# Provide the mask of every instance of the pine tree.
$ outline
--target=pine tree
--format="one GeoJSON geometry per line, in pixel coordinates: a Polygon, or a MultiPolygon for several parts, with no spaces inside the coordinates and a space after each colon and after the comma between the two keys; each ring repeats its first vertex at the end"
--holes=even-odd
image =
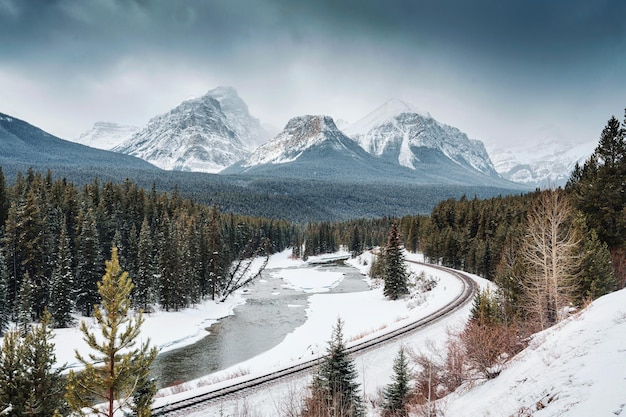
{"type": "MultiPolygon", "coordinates": [[[[113,417],[116,411],[129,412],[133,403],[133,397],[146,377],[147,370],[157,354],[156,348],[149,349],[149,341],[136,348],[137,341],[144,320],[141,313],[133,320],[129,315],[130,295],[134,285],[126,272],[121,272],[115,246],[112,250],[111,260],[106,262],[106,272],[98,286],[98,291],[102,299],[101,307],[95,306],[94,315],[101,332],[100,336],[90,332],[85,322],[80,323],[85,342],[96,352],[85,358],[76,350],[76,358],[85,368],[78,375],[71,370],[68,376],[68,384],[66,398],[71,409],[81,415],[83,407],[100,416],[113,417]],[[96,400],[104,400],[104,405],[97,407],[92,403],[96,400]]],[[[137,413],[143,417],[150,416],[150,399],[144,397],[141,408],[137,413]]]]}
{"type": "Polygon", "coordinates": [[[48,313],[44,311],[42,323],[29,329],[23,340],[17,331],[10,331],[5,335],[0,358],[0,412],[10,409],[1,415],[13,417],[25,416],[46,417],[53,415],[56,410],[64,410],[65,402],[63,398],[64,384],[62,374],[63,368],[54,369],[56,358],[54,352],[53,336],[49,326],[51,317],[48,313]]]}
{"type": "Polygon", "coordinates": [[[4,254],[5,253],[0,249],[0,338],[8,328],[11,316],[11,311],[9,299],[9,285],[8,276],[4,254]]]}
{"type": "Polygon", "coordinates": [[[409,362],[403,347],[401,347],[398,352],[393,364],[393,369],[394,373],[392,377],[392,383],[386,386],[383,393],[385,401],[384,406],[386,416],[403,417],[408,416],[407,404],[409,396],[411,392],[409,362]]]}
{"type": "Polygon", "coordinates": [[[384,251],[384,268],[383,272],[384,284],[384,295],[390,299],[395,300],[402,296],[409,293],[408,286],[408,273],[406,267],[398,230],[398,225],[394,222],[389,233],[387,244],[384,251]]]}
{"type": "Polygon", "coordinates": [[[8,216],[8,212],[10,204],[5,178],[3,171],[0,165],[0,228],[1,230],[4,226],[8,216]]]}
{"type": "Polygon", "coordinates": [[[150,233],[151,233],[147,218],[144,218],[139,234],[137,261],[137,272],[135,278],[135,285],[133,293],[133,304],[138,307],[143,309],[144,311],[148,309],[150,303],[154,301],[154,279],[155,269],[153,265],[153,244],[150,233]]]}
{"type": "Polygon", "coordinates": [[[0,353],[0,411],[11,417],[21,416],[23,411],[20,406],[24,402],[26,395],[26,387],[23,386],[22,374],[24,370],[21,360],[21,343],[18,331],[10,331],[5,334],[3,340],[2,349],[0,353]],[[5,412],[8,408],[11,412],[5,412]]]}
{"type": "Polygon", "coordinates": [[[69,241],[66,229],[65,222],[63,222],[59,241],[59,245],[56,265],[52,275],[50,286],[50,312],[53,318],[55,327],[65,328],[70,326],[73,322],[72,313],[74,303],[72,297],[74,282],[71,264],[69,241]]]}
{"type": "Polygon", "coordinates": [[[52,318],[49,312],[45,311],[40,324],[32,328],[27,335],[23,342],[22,357],[24,364],[24,386],[29,389],[25,403],[25,414],[30,416],[45,417],[51,416],[57,410],[62,410],[65,406],[64,394],[65,384],[62,374],[63,368],[56,368],[56,357],[54,351],[53,335],[50,326],[52,318]]]}
{"type": "Polygon", "coordinates": [[[611,292],[616,289],[617,283],[611,261],[611,256],[606,244],[600,241],[596,231],[590,229],[584,236],[581,247],[581,265],[580,294],[577,294],[579,299],[584,299],[593,300],[611,292]]]}
{"type": "Polygon", "coordinates": [[[21,330],[21,335],[26,335],[30,325],[34,318],[33,301],[33,283],[28,272],[27,272],[22,280],[16,301],[17,318],[17,322],[21,330]]]}
{"type": "Polygon", "coordinates": [[[100,246],[94,213],[89,209],[82,214],[82,221],[80,221],[77,242],[77,261],[75,277],[76,305],[85,316],[91,316],[93,305],[98,302],[98,298],[97,283],[102,275],[100,246]]]}
{"type": "Polygon", "coordinates": [[[337,319],[327,351],[327,355],[322,361],[311,385],[312,396],[306,403],[304,416],[325,415],[339,417],[356,417],[365,415],[361,397],[359,393],[359,386],[356,381],[358,377],[354,363],[349,356],[343,338],[343,320],[337,319]]]}

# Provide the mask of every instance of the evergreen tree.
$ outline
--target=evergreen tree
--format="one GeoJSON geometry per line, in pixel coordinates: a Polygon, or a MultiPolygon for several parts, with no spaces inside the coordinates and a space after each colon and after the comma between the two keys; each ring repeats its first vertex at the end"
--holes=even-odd
{"type": "Polygon", "coordinates": [[[327,351],[327,355],[322,361],[311,385],[312,395],[306,405],[305,415],[323,415],[339,417],[355,417],[365,415],[361,397],[359,393],[359,386],[356,381],[358,376],[353,362],[349,356],[343,338],[343,320],[337,319],[327,351]]]}
{"type": "Polygon", "coordinates": [[[384,406],[386,416],[400,417],[404,417],[408,416],[407,404],[409,396],[411,392],[410,379],[411,379],[408,358],[403,347],[401,347],[393,363],[393,369],[394,373],[392,377],[392,383],[386,386],[383,393],[385,401],[384,406]]]}
{"type": "MultiPolygon", "coordinates": [[[[94,316],[101,332],[100,336],[90,332],[85,322],[80,323],[85,342],[97,353],[89,355],[89,359],[84,358],[77,350],[76,357],[85,369],[78,374],[70,370],[66,396],[70,409],[81,415],[84,408],[99,416],[113,417],[116,411],[127,412],[131,409],[133,397],[146,377],[147,370],[157,354],[156,348],[149,349],[149,341],[136,347],[142,324],[144,320],[141,312],[134,320],[129,316],[130,296],[133,286],[132,282],[127,273],[121,271],[118,259],[117,248],[113,247],[111,260],[106,262],[106,272],[98,286],[98,291],[102,299],[101,308],[95,305],[94,316]],[[104,407],[95,407],[92,402],[96,400],[105,402],[104,407]]],[[[150,416],[151,399],[144,398],[138,414],[143,417],[150,416]]]]}
{"type": "Polygon", "coordinates": [[[54,352],[53,336],[49,326],[51,318],[48,312],[44,312],[42,323],[29,329],[23,340],[17,331],[10,331],[5,335],[0,358],[0,414],[12,417],[30,416],[47,417],[52,415],[59,410],[64,410],[65,404],[63,397],[64,383],[62,375],[63,368],[54,369],[56,358],[54,352]]]}
{"type": "Polygon", "coordinates": [[[4,254],[5,253],[0,249],[0,338],[8,328],[11,316],[11,309],[9,301],[9,285],[8,276],[4,254]]]}
{"type": "Polygon", "coordinates": [[[65,384],[62,374],[63,368],[54,369],[56,362],[56,357],[54,351],[53,335],[50,326],[52,318],[49,312],[45,311],[42,317],[42,322],[30,330],[23,342],[22,356],[24,373],[24,385],[28,390],[23,413],[30,416],[47,417],[53,415],[56,410],[62,410],[65,406],[64,396],[65,384]]]}
{"type": "Polygon", "coordinates": [[[153,243],[151,237],[151,233],[147,218],[144,218],[140,229],[137,253],[137,270],[135,278],[135,285],[133,293],[133,304],[138,307],[144,310],[148,309],[150,303],[154,301],[153,297],[154,287],[154,277],[155,269],[153,265],[153,243]]]}
{"type": "Polygon", "coordinates": [[[350,242],[350,246],[349,248],[353,258],[359,256],[363,251],[363,247],[360,236],[360,232],[358,227],[356,224],[353,226],[352,233],[350,242]]]}
{"type": "Polygon", "coordinates": [[[65,222],[63,222],[59,244],[56,265],[52,275],[50,286],[50,312],[53,318],[55,327],[63,328],[68,327],[72,324],[73,319],[71,314],[73,310],[73,302],[72,295],[74,283],[71,265],[71,260],[69,242],[66,229],[65,222]]]}
{"type": "Polygon", "coordinates": [[[0,228],[1,230],[4,226],[8,216],[8,212],[10,205],[9,197],[4,174],[1,165],[0,167],[0,228]]]}
{"type": "Polygon", "coordinates": [[[77,261],[75,277],[76,306],[81,311],[84,316],[91,316],[93,307],[98,301],[97,283],[102,275],[100,246],[94,213],[89,208],[82,216],[79,226],[77,241],[77,261]]]}
{"type": "Polygon", "coordinates": [[[386,297],[395,300],[404,295],[409,293],[408,286],[408,279],[409,275],[406,267],[398,230],[398,225],[394,222],[389,233],[387,244],[384,251],[383,275],[384,281],[384,293],[386,297]]]}
{"type": "Polygon", "coordinates": [[[581,247],[581,263],[580,286],[580,292],[576,298],[593,300],[611,292],[616,289],[617,283],[611,261],[611,256],[606,244],[600,241],[596,231],[590,229],[584,236],[581,247]]]}
{"type": "Polygon", "coordinates": [[[17,318],[17,322],[21,330],[21,334],[24,336],[27,334],[29,327],[34,318],[33,301],[33,283],[27,271],[22,281],[16,301],[17,318]]]}

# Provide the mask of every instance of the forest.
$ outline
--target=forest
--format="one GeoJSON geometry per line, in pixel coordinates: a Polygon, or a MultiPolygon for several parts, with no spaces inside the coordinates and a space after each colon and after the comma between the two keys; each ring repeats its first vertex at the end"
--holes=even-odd
{"type": "MultiPolygon", "coordinates": [[[[186,198],[176,186],[169,192],[158,192],[155,185],[148,191],[128,179],[120,183],[93,181],[82,186],[30,169],[8,185],[0,167],[0,334],[4,334],[12,321],[20,332],[7,332],[2,351],[18,352],[19,334],[26,344],[50,349],[48,327],[73,327],[76,314],[103,318],[99,305],[106,309],[100,279],[121,276],[126,299],[116,300],[123,308],[147,311],[157,307],[167,311],[180,310],[206,299],[222,300],[236,290],[250,283],[264,266],[252,266],[251,259],[266,259],[270,254],[290,248],[294,257],[302,258],[347,248],[354,256],[377,246],[381,247],[385,266],[371,269],[388,283],[391,254],[395,254],[394,266],[402,265],[400,246],[411,252],[421,251],[428,261],[479,275],[497,284],[497,290],[476,295],[469,322],[464,330],[449,342],[448,351],[463,356],[464,365],[457,369],[450,363],[437,363],[425,355],[413,359],[423,370],[417,372],[415,390],[410,394],[418,404],[435,384],[446,387],[436,395],[443,396],[467,380],[468,371],[488,379],[498,376],[502,360],[522,350],[530,334],[556,324],[570,309],[576,310],[602,295],[626,287],[626,123],[612,117],[603,129],[596,150],[584,164],[575,166],[566,187],[484,199],[463,197],[441,200],[429,214],[302,223],[223,212],[216,205],[208,206],[186,198]],[[41,320],[42,326],[31,326],[41,320]]],[[[339,322],[330,347],[344,349],[339,322]]],[[[399,351],[398,368],[406,369],[406,358],[399,351]]],[[[348,415],[362,415],[359,402],[348,415]]],[[[137,360],[151,356],[144,346],[137,360]]],[[[403,285],[392,295],[392,299],[403,295],[403,285]]],[[[116,281],[107,281],[113,295],[116,281]]],[[[154,385],[146,379],[146,388],[154,385]]]]}

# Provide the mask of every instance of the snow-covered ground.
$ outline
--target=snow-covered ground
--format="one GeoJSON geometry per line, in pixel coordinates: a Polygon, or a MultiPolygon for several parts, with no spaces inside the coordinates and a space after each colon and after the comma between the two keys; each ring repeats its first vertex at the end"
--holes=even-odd
{"type": "MultiPolygon", "coordinates": [[[[411,299],[392,301],[385,299],[380,286],[364,292],[341,294],[322,294],[334,277],[323,269],[293,269],[295,265],[305,266],[299,261],[289,260],[284,252],[271,260],[287,269],[277,271],[286,282],[286,286],[316,293],[309,298],[306,323],[296,329],[274,348],[251,359],[224,370],[177,387],[161,390],[155,405],[164,405],[172,401],[188,397],[236,381],[242,381],[278,368],[315,358],[325,354],[332,330],[339,316],[344,322],[344,336],[349,345],[416,320],[429,314],[446,304],[462,291],[462,285],[455,277],[432,268],[409,264],[409,268],[417,275],[423,271],[427,276],[440,280],[434,290],[411,299]],[[242,375],[229,381],[225,381],[233,375],[242,375]]],[[[355,361],[361,376],[361,384],[367,398],[375,398],[380,388],[390,380],[393,359],[402,343],[415,350],[443,341],[449,328],[462,326],[469,314],[469,304],[447,320],[407,338],[360,356],[355,361]]],[[[215,404],[198,412],[198,416],[236,415],[244,407],[260,416],[284,415],[286,404],[291,398],[299,398],[305,393],[309,378],[302,377],[275,384],[265,392],[246,393],[246,398],[233,398],[225,403],[215,404]]],[[[365,273],[373,261],[371,254],[365,254],[348,262],[365,273]]],[[[408,255],[412,259],[421,260],[419,255],[408,255]]],[[[476,277],[482,285],[487,285],[486,281],[476,277]]]]}
{"type": "MultiPolygon", "coordinates": [[[[590,307],[556,326],[534,336],[530,346],[514,358],[496,379],[465,388],[442,401],[439,408],[449,417],[480,416],[496,417],[519,416],[626,416],[626,289],[595,300],[590,307]]],[[[339,316],[344,320],[344,335],[350,344],[360,338],[366,338],[426,315],[451,299],[460,291],[460,286],[452,276],[433,269],[410,264],[411,270],[439,278],[438,286],[426,295],[409,300],[389,301],[384,298],[380,287],[359,293],[325,294],[327,290],[341,282],[341,277],[335,272],[309,267],[301,260],[292,260],[287,251],[271,257],[268,269],[282,277],[286,288],[294,288],[311,293],[306,323],[296,329],[274,348],[256,357],[227,369],[175,388],[161,390],[155,404],[160,405],[229,383],[226,379],[242,380],[293,363],[313,358],[324,353],[334,325],[339,316]]],[[[401,344],[412,351],[425,351],[442,346],[449,331],[460,329],[467,319],[471,306],[467,306],[446,319],[403,339],[357,357],[355,363],[360,375],[359,381],[367,403],[377,398],[382,387],[390,381],[392,362],[401,344]]],[[[195,342],[207,334],[206,329],[212,322],[233,312],[234,307],[245,301],[240,291],[224,303],[206,302],[194,308],[174,313],[159,312],[147,314],[141,338],[149,338],[164,351],[195,342]]],[[[238,415],[261,416],[281,416],[293,407],[291,400],[301,398],[311,378],[301,377],[275,384],[266,390],[248,393],[243,398],[234,398],[189,415],[196,416],[238,415]]],[[[73,348],[84,349],[78,329],[56,330],[57,356],[60,362],[73,363],[73,348]]],[[[364,272],[371,266],[371,257],[367,254],[349,262],[364,272]]],[[[489,285],[485,280],[475,277],[482,286],[489,285]]],[[[379,415],[370,406],[369,415],[379,415]]],[[[420,259],[417,255],[408,254],[409,258],[420,259]]]]}

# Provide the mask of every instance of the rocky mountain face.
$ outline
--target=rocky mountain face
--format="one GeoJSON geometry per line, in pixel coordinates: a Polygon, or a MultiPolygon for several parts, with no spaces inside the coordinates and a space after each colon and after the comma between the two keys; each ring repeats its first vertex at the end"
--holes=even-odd
{"type": "Polygon", "coordinates": [[[392,99],[357,122],[345,128],[344,132],[358,143],[368,152],[385,159],[390,162],[414,170],[435,158],[451,161],[459,166],[471,171],[476,171],[489,177],[498,178],[497,173],[482,142],[477,140],[470,140],[465,133],[454,127],[440,123],[427,113],[419,111],[406,103],[396,99],[392,99]]]}
{"type": "Polygon", "coordinates": [[[453,184],[501,186],[509,187],[513,184],[501,179],[497,174],[489,175],[452,160],[439,151],[420,151],[421,162],[410,167],[404,166],[384,153],[369,152],[358,143],[341,132],[329,116],[299,116],[290,120],[283,131],[272,140],[259,148],[247,159],[223,171],[224,174],[249,174],[298,178],[316,178],[342,181],[387,182],[400,182],[414,184],[453,184]]]}
{"type": "Polygon", "coordinates": [[[71,141],[98,149],[109,150],[119,145],[130,138],[135,133],[139,130],[139,127],[119,124],[110,122],[96,122],[91,129],[83,133],[77,138],[76,138],[71,141]]]}
{"type": "Polygon", "coordinates": [[[171,111],[150,120],[148,124],[123,143],[113,148],[114,151],[139,157],[163,169],[171,170],[215,173],[249,156],[251,150],[268,138],[258,120],[249,115],[247,106],[238,96],[234,89],[227,87],[221,87],[210,91],[202,97],[185,101],[171,111]]]}
{"type": "Polygon", "coordinates": [[[376,167],[380,163],[374,158],[365,152],[353,141],[342,133],[336,126],[332,118],[318,115],[307,115],[293,118],[289,121],[283,131],[270,141],[256,149],[247,159],[222,172],[231,173],[259,174],[277,176],[293,176],[303,178],[315,177],[320,178],[337,178],[364,170],[369,166],[376,167]]]}

